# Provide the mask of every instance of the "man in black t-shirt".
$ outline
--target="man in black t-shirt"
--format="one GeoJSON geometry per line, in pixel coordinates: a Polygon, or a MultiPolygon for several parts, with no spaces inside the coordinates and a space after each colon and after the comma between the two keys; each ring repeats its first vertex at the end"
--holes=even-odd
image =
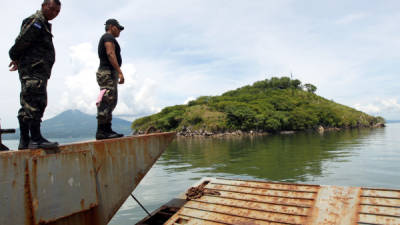
{"type": "Polygon", "coordinates": [[[96,138],[97,140],[121,137],[124,136],[113,131],[111,127],[112,113],[117,104],[118,96],[118,84],[124,84],[124,76],[120,68],[122,63],[121,50],[116,38],[119,37],[121,31],[125,28],[120,25],[118,21],[114,19],[108,19],[105,24],[106,33],[100,39],[98,47],[98,53],[100,60],[100,65],[96,74],[97,81],[100,87],[100,94],[96,103],[97,107],[97,114],[98,126],[96,134],[96,138]]]}

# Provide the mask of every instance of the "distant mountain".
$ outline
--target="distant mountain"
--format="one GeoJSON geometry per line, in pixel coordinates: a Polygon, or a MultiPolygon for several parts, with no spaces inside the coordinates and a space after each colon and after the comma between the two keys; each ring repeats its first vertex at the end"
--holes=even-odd
{"type": "Polygon", "coordinates": [[[400,123],[400,120],[386,120],[387,123],[400,123]]]}
{"type": "MultiPolygon", "coordinates": [[[[42,133],[44,137],[49,138],[73,138],[94,137],[97,127],[97,122],[96,115],[92,115],[86,114],[78,110],[67,110],[50,119],[43,121],[42,126],[42,133]]],[[[113,117],[112,126],[113,130],[119,133],[122,133],[126,135],[131,133],[131,122],[121,119],[113,117]]],[[[16,135],[4,135],[3,138],[6,139],[14,139],[19,138],[19,129],[17,129],[16,135]]]]}

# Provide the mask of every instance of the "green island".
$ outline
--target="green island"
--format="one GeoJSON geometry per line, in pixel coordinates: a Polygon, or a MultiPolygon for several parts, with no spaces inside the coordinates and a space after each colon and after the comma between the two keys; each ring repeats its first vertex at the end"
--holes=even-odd
{"type": "Polygon", "coordinates": [[[315,94],[317,87],[311,84],[302,84],[300,80],[287,77],[271,77],[273,78],[255,82],[253,85],[249,85],[230,91],[226,92],[219,96],[202,96],[184,105],[177,105],[164,108],[161,112],[148,116],[136,119],[132,124],[132,129],[138,133],[144,133],[154,131],[177,131],[182,136],[226,134],[234,132],[245,133],[269,133],[314,130],[321,132],[325,130],[335,130],[348,128],[377,127],[384,126],[385,120],[381,117],[375,117],[349,107],[324,98],[315,94]]]}

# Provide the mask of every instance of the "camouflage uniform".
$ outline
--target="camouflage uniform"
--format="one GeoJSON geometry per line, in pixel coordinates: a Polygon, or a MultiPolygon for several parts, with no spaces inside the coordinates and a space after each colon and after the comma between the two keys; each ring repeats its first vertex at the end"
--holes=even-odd
{"type": "Polygon", "coordinates": [[[97,108],[97,118],[100,124],[104,124],[111,123],[112,119],[112,113],[115,108],[117,104],[118,98],[118,73],[116,70],[104,69],[99,68],[96,74],[97,82],[100,87],[100,90],[106,89],[106,90],[100,103],[97,108]]]}
{"type": "Polygon", "coordinates": [[[23,21],[20,33],[9,52],[10,58],[18,63],[18,69],[21,86],[20,100],[21,108],[18,113],[18,117],[26,122],[31,120],[40,121],[47,105],[47,82],[50,77],[52,67],[55,61],[55,52],[52,40],[53,36],[51,32],[51,24],[46,20],[41,11],[37,11],[37,12],[23,21]]]}

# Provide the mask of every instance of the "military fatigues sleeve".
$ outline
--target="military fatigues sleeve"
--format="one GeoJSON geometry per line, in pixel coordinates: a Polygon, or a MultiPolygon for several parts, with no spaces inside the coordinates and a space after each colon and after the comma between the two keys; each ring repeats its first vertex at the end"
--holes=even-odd
{"type": "Polygon", "coordinates": [[[21,56],[23,55],[24,51],[25,50],[36,40],[37,40],[40,35],[40,29],[41,29],[43,25],[39,20],[30,17],[30,18],[25,19],[22,24],[20,33],[18,37],[16,38],[15,43],[11,48],[9,52],[9,54],[10,58],[14,61],[18,61],[21,56]]]}

